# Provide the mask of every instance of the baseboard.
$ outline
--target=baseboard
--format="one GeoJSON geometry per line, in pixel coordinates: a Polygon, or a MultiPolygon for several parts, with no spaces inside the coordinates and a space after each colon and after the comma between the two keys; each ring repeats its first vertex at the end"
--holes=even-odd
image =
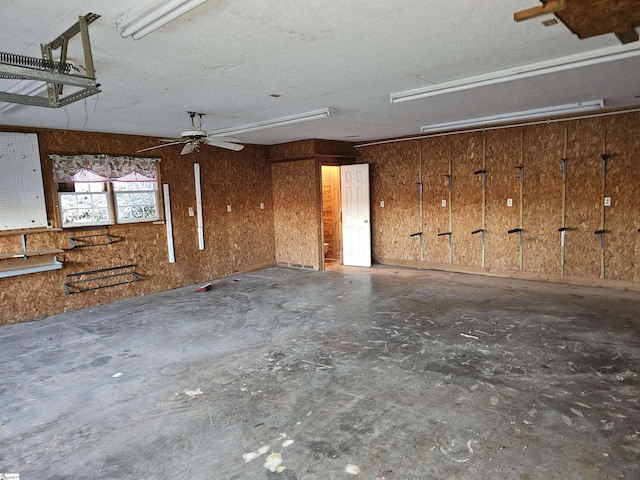
{"type": "Polygon", "coordinates": [[[376,259],[376,263],[392,266],[400,266],[419,269],[445,271],[450,272],[527,280],[541,281],[581,286],[589,286],[611,288],[622,290],[636,291],[640,291],[640,282],[613,279],[569,276],[567,275],[549,274],[533,272],[507,271],[498,271],[487,268],[431,263],[399,259],[394,259],[383,258],[376,259]]]}

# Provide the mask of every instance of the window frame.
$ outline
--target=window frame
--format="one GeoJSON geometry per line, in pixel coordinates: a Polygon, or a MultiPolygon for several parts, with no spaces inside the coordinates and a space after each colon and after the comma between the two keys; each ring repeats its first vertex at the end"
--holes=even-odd
{"type": "Polygon", "coordinates": [[[140,190],[130,191],[124,190],[120,193],[133,193],[137,192],[154,193],[156,215],[151,218],[145,218],[119,219],[117,210],[118,206],[116,196],[118,192],[113,187],[113,183],[119,181],[115,179],[111,181],[97,182],[77,182],[66,185],[70,185],[74,187],[74,191],[60,191],[60,185],[65,185],[61,183],[57,184],[58,190],[57,194],[58,204],[57,213],[61,228],[66,229],[94,227],[101,227],[115,225],[126,225],[145,224],[163,221],[163,209],[162,198],[159,194],[160,188],[160,183],[159,178],[152,181],[142,181],[137,183],[148,183],[153,184],[153,190],[140,190]],[[104,195],[107,201],[107,220],[95,222],[84,222],[64,223],[64,213],[66,209],[63,208],[63,195],[70,195],[77,196],[85,194],[95,195],[99,194],[104,195]],[[80,192],[75,191],[75,184],[99,184],[103,186],[103,192],[82,191],[80,192]]]}

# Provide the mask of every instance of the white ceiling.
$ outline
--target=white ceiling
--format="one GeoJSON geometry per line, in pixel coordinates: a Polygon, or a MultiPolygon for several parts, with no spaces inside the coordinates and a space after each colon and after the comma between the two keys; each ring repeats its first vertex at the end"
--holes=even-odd
{"type": "MultiPolygon", "coordinates": [[[[92,12],[102,16],[89,27],[94,61],[102,93],[60,109],[20,106],[0,115],[0,125],[39,127],[173,137],[189,127],[188,110],[205,113],[203,129],[210,130],[280,117],[326,107],[335,107],[334,118],[243,134],[240,138],[246,143],[272,144],[308,138],[320,138],[360,142],[418,133],[421,125],[604,98],[607,108],[640,105],[640,56],[633,59],[397,104],[389,103],[391,93],[620,44],[613,34],[579,41],[562,23],[545,28],[538,19],[515,23],[513,12],[537,5],[537,0],[450,1],[434,0],[303,0],[293,1],[245,0],[212,0],[138,41],[121,37],[115,22],[130,11],[134,2],[123,0],[4,0],[0,19],[1,51],[40,58],[40,44],[52,41],[77,21],[77,17],[92,12]]],[[[80,35],[71,40],[69,57],[82,64],[80,35]]]]}

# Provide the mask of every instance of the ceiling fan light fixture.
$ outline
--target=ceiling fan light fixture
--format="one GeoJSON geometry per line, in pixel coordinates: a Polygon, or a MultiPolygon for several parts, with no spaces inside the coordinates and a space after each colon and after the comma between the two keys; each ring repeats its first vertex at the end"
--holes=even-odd
{"type": "Polygon", "coordinates": [[[469,128],[478,127],[489,125],[527,120],[544,119],[552,117],[594,111],[604,108],[604,99],[541,108],[523,111],[513,112],[449,122],[426,125],[420,127],[421,133],[432,133],[469,128]]]}
{"type": "Polygon", "coordinates": [[[234,135],[246,133],[264,129],[283,126],[331,117],[333,116],[334,110],[331,106],[326,108],[269,120],[262,121],[244,125],[223,128],[209,131],[209,136],[228,135],[234,135]]]}
{"type": "Polygon", "coordinates": [[[159,28],[165,25],[207,1],[208,0],[168,0],[149,9],[127,21],[119,25],[121,29],[121,36],[126,37],[131,36],[134,40],[138,40],[159,28]]]}

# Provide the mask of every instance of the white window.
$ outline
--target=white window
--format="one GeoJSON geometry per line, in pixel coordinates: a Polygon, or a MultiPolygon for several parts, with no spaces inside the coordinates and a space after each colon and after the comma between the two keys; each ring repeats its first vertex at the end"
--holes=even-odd
{"type": "Polygon", "coordinates": [[[61,219],[63,228],[83,226],[104,225],[120,223],[146,222],[159,220],[159,212],[157,190],[157,182],[114,182],[76,182],[72,184],[66,184],[72,191],[58,192],[61,219]]]}
{"type": "Polygon", "coordinates": [[[157,196],[157,182],[122,182],[114,181],[112,183],[115,201],[115,206],[117,223],[125,223],[151,221],[159,220],[157,196]]]}

